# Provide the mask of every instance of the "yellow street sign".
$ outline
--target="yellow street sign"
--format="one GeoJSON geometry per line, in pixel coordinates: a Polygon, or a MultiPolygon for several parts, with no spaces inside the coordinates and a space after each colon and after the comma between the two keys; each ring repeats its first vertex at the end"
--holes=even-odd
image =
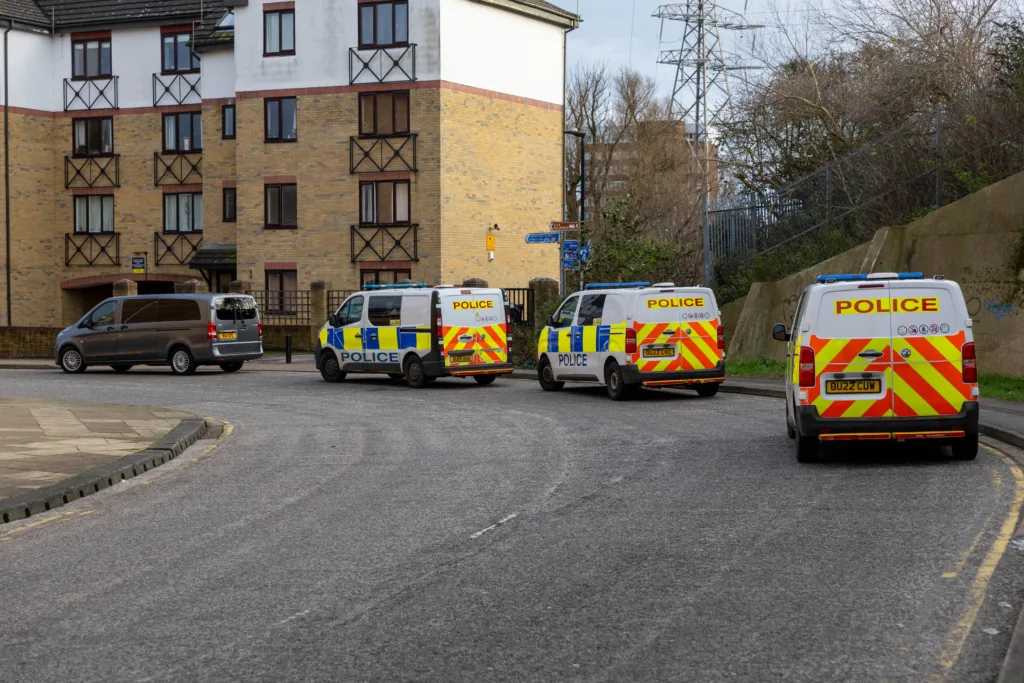
{"type": "Polygon", "coordinates": [[[492,234],[486,234],[486,251],[495,251],[495,236],[492,234]]]}

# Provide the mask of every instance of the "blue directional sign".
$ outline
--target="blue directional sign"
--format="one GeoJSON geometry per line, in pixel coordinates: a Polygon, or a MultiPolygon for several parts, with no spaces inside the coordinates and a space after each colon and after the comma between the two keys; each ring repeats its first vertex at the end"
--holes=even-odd
{"type": "Polygon", "coordinates": [[[580,265],[578,261],[574,260],[563,260],[562,265],[563,270],[569,271],[578,270],[580,265]]]}
{"type": "Polygon", "coordinates": [[[526,235],[526,242],[532,244],[558,243],[560,237],[558,233],[532,233],[526,235]]]}
{"type": "Polygon", "coordinates": [[[578,249],[577,253],[577,257],[580,262],[586,262],[590,260],[591,256],[591,244],[588,240],[583,246],[578,249]]]}
{"type": "Polygon", "coordinates": [[[580,244],[578,240],[565,240],[563,243],[563,259],[576,261],[580,244]]]}

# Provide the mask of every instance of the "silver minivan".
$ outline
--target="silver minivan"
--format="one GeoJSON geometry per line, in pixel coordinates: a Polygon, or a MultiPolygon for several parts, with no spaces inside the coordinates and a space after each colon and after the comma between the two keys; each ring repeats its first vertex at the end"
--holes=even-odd
{"type": "Polygon", "coordinates": [[[192,374],[199,365],[217,365],[226,372],[236,372],[247,361],[262,357],[262,328],[255,300],[251,296],[229,294],[121,296],[108,299],[97,305],[78,322],[59,333],[54,348],[55,363],[68,373],[81,373],[90,365],[107,365],[119,372],[125,372],[135,365],[169,365],[176,375],[192,374]]]}

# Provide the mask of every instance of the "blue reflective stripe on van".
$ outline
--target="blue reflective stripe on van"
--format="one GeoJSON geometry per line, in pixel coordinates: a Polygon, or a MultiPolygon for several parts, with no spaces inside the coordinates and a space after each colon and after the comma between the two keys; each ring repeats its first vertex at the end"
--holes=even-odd
{"type": "Polygon", "coordinates": [[[571,347],[570,351],[574,353],[583,353],[583,326],[572,326],[570,334],[571,342],[571,347]]]}
{"type": "Polygon", "coordinates": [[[597,352],[608,352],[610,347],[610,341],[611,329],[610,325],[600,325],[597,329],[597,352]]]}
{"type": "Polygon", "coordinates": [[[343,330],[338,328],[328,328],[328,345],[329,345],[337,349],[344,349],[343,330]]]}
{"type": "Polygon", "coordinates": [[[379,350],[379,338],[376,328],[362,328],[362,348],[365,350],[379,350]]]}
{"type": "Polygon", "coordinates": [[[548,351],[556,353],[560,351],[559,346],[559,341],[558,330],[554,328],[548,328],[548,351]]]}
{"type": "Polygon", "coordinates": [[[399,349],[413,349],[417,348],[417,332],[412,332],[400,331],[399,336],[399,349]]]}

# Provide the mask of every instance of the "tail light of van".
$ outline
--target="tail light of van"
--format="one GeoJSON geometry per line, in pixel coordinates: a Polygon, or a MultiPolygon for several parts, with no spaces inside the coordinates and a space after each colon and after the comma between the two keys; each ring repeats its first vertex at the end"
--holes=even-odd
{"type": "Polygon", "coordinates": [[[625,352],[629,354],[633,354],[637,353],[637,336],[636,331],[633,327],[626,328],[626,337],[625,352]]]}
{"type": "Polygon", "coordinates": [[[969,384],[977,383],[978,379],[975,346],[973,342],[967,342],[962,347],[962,379],[964,383],[969,384]]]}
{"type": "Polygon", "coordinates": [[[816,382],[815,363],[815,354],[812,348],[804,346],[800,348],[799,363],[799,387],[806,388],[814,387],[816,382]]]}
{"type": "Polygon", "coordinates": [[[261,339],[263,336],[263,328],[262,321],[258,321],[257,325],[259,338],[260,337],[261,339]]]}
{"type": "Polygon", "coordinates": [[[726,347],[725,343],[724,328],[720,323],[717,328],[717,348],[724,351],[726,347]]]}
{"type": "Polygon", "coordinates": [[[216,340],[218,338],[218,334],[216,325],[214,322],[210,321],[207,326],[207,333],[208,339],[212,340],[216,340]]]}

